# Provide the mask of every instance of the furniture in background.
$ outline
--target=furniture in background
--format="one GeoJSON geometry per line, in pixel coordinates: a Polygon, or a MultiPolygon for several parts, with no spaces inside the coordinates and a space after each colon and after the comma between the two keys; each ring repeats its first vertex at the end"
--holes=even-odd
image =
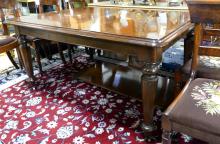
{"type": "Polygon", "coordinates": [[[59,13],[60,11],[60,6],[58,0],[39,0],[39,7],[38,5],[39,9],[39,13],[44,13],[45,12],[43,8],[44,5],[50,6],[54,6],[53,5],[57,8],[56,9],[55,11],[59,13]]]}
{"type": "MultiPolygon", "coordinates": [[[[220,57],[206,55],[202,55],[200,56],[199,57],[199,62],[197,70],[197,77],[201,77],[206,78],[220,80],[220,73],[219,75],[220,69],[220,57]]],[[[186,81],[190,76],[191,69],[192,59],[189,59],[183,66],[183,67],[175,72],[175,95],[177,96],[180,92],[186,81]]],[[[204,31],[203,34],[202,38],[201,47],[205,47],[213,45],[218,46],[220,46],[220,35],[216,35],[215,31],[209,32],[211,31],[204,31]],[[202,46],[205,45],[207,46],[202,46]],[[214,32],[214,36],[213,34],[214,32]]],[[[218,24],[208,24],[205,26],[207,30],[211,28],[215,30],[220,29],[220,25],[218,24]]]]}
{"type": "MultiPolygon", "coordinates": [[[[44,5],[51,6],[55,5],[56,9],[55,11],[58,13],[60,12],[60,8],[59,1],[57,0],[40,0],[39,7],[39,13],[42,14],[44,12],[43,7],[44,5]]],[[[66,60],[65,60],[61,44],[56,42],[55,42],[57,45],[58,50],[63,63],[66,64],[66,60]]]]}
{"type": "Polygon", "coordinates": [[[32,13],[36,13],[37,11],[35,3],[36,0],[17,0],[17,1],[23,8],[25,5],[26,9],[23,9],[32,13]]]}
{"type": "MultiPolygon", "coordinates": [[[[220,24],[220,0],[196,0],[198,1],[187,0],[187,2],[189,9],[192,23],[195,23],[195,39],[194,43],[193,56],[191,64],[191,68],[190,77],[185,86],[173,103],[172,103],[164,113],[162,117],[162,121],[163,135],[162,134],[163,143],[171,144],[171,132],[174,131],[184,133],[198,139],[211,143],[220,143],[220,127],[219,123],[220,121],[219,117],[220,113],[220,82],[219,78],[220,70],[214,71],[206,66],[205,72],[211,71],[212,74],[201,75],[200,70],[201,73],[201,67],[199,63],[201,56],[211,56],[220,57],[220,47],[213,45],[204,45],[202,42],[205,35],[220,36],[220,29],[212,28],[215,24],[220,24]],[[209,78],[200,78],[204,76],[209,78]]],[[[210,64],[214,62],[216,61],[209,61],[210,64]]]]}
{"type": "MultiPolygon", "coordinates": [[[[51,56],[50,47],[52,42],[47,40],[36,38],[37,37],[27,36],[27,40],[31,47],[34,48],[36,56],[36,61],[37,61],[40,72],[41,73],[43,72],[41,63],[40,48],[41,46],[47,58],[50,58],[51,56]]],[[[60,11],[60,6],[58,0],[40,0],[39,3],[38,10],[39,8],[39,13],[41,14],[45,12],[44,10],[44,6],[55,6],[56,8],[55,12],[59,13],[60,11]]],[[[57,46],[61,59],[64,64],[66,64],[66,61],[64,57],[62,48],[60,44],[55,42],[56,47],[57,46]]]]}
{"type": "Polygon", "coordinates": [[[69,6],[69,8],[82,8],[85,7],[83,8],[87,7],[87,1],[85,0],[70,0],[67,2],[69,6]]]}
{"type": "MultiPolygon", "coordinates": [[[[6,22],[5,15],[3,9],[7,9],[12,8],[13,10],[13,7],[10,7],[13,5],[13,1],[9,1],[5,2],[6,1],[0,1],[0,8],[1,24],[3,29],[3,33],[1,34],[0,35],[0,53],[2,53],[6,52],[7,55],[10,60],[16,69],[19,69],[19,67],[15,61],[14,60],[12,56],[10,51],[14,49],[16,49],[20,65],[20,68],[22,68],[22,63],[21,54],[19,48],[19,43],[17,38],[15,37],[10,36],[10,34],[8,26],[6,22]]],[[[18,15],[18,11],[16,10],[14,10],[16,15],[17,13],[18,15]]]]}

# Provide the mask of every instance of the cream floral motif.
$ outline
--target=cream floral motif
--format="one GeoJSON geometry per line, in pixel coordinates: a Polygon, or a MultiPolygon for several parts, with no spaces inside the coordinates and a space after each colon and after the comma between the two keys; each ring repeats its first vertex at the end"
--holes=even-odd
{"type": "Polygon", "coordinates": [[[34,106],[39,104],[42,100],[42,98],[40,97],[35,97],[33,98],[32,98],[26,102],[26,106],[34,106]]]}
{"type": "Polygon", "coordinates": [[[112,134],[108,136],[108,140],[109,138],[110,140],[114,138],[114,134],[113,136],[112,134]]]}
{"type": "Polygon", "coordinates": [[[28,112],[26,113],[26,117],[30,118],[35,116],[35,112],[33,111],[28,112]]]}
{"type": "Polygon", "coordinates": [[[83,89],[77,89],[74,93],[75,95],[80,96],[84,96],[86,93],[87,92],[83,89]]]}
{"type": "Polygon", "coordinates": [[[132,108],[125,110],[125,114],[127,117],[134,118],[138,117],[140,114],[140,113],[135,107],[133,108],[132,108]]]}
{"type": "Polygon", "coordinates": [[[182,137],[183,138],[185,143],[189,143],[192,139],[193,138],[185,134],[182,134],[181,138],[182,137]]]}
{"type": "Polygon", "coordinates": [[[6,136],[8,135],[4,134],[2,136],[1,134],[1,139],[4,139],[8,137],[6,136]]]}
{"type": "Polygon", "coordinates": [[[102,128],[97,128],[95,131],[96,134],[98,135],[103,133],[104,131],[104,129],[102,128]]]}
{"type": "Polygon", "coordinates": [[[82,103],[87,104],[89,103],[89,100],[88,99],[84,99],[82,102],[82,103]]]}
{"type": "Polygon", "coordinates": [[[107,113],[111,113],[112,111],[113,110],[109,108],[104,111],[107,113]]]}
{"type": "Polygon", "coordinates": [[[94,94],[99,95],[102,93],[100,91],[96,91],[95,93],[94,91],[94,94]]]}
{"type": "Polygon", "coordinates": [[[51,129],[55,128],[56,126],[57,128],[57,122],[53,121],[52,121],[48,123],[47,122],[47,127],[51,129]]]}
{"type": "Polygon", "coordinates": [[[17,129],[17,126],[19,122],[18,121],[10,120],[8,121],[7,122],[7,123],[5,127],[7,129],[17,129]]]}
{"type": "Polygon", "coordinates": [[[103,122],[99,122],[98,125],[100,127],[106,127],[106,123],[102,121],[103,122]]]}
{"type": "Polygon", "coordinates": [[[73,141],[74,144],[83,144],[84,142],[84,138],[79,136],[78,136],[74,138],[73,141]]]}
{"type": "Polygon", "coordinates": [[[116,123],[117,120],[113,118],[111,120],[110,118],[110,123],[116,123]]]}
{"type": "Polygon", "coordinates": [[[65,110],[61,109],[60,108],[57,112],[57,114],[65,114],[66,113],[65,110]]]}
{"type": "Polygon", "coordinates": [[[191,96],[193,97],[193,99],[197,101],[196,104],[198,106],[200,106],[207,112],[205,113],[213,115],[220,114],[220,81],[215,81],[213,82],[205,82],[199,86],[195,86],[193,90],[193,92],[191,96]]]}
{"type": "Polygon", "coordinates": [[[8,112],[9,110],[10,112],[16,110],[16,108],[12,106],[9,106],[8,108],[8,112]]]}
{"type": "Polygon", "coordinates": [[[106,105],[108,103],[108,99],[104,98],[100,98],[98,101],[98,104],[102,105],[106,105]]]}
{"type": "Polygon", "coordinates": [[[118,130],[120,132],[124,131],[124,128],[123,127],[119,127],[118,130]]]}
{"type": "Polygon", "coordinates": [[[28,134],[22,134],[18,136],[14,139],[11,141],[15,144],[24,144],[31,139],[28,134]]]}
{"type": "Polygon", "coordinates": [[[200,63],[208,67],[213,68],[220,68],[220,57],[206,56],[200,56],[200,63]]]}
{"type": "Polygon", "coordinates": [[[57,138],[61,139],[65,139],[69,137],[73,134],[73,126],[67,126],[59,128],[56,134],[57,136],[57,138]]]}

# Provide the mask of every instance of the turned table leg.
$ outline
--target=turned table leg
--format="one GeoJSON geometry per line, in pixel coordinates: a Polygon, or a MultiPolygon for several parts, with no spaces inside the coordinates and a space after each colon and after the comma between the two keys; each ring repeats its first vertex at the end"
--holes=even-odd
{"type": "Polygon", "coordinates": [[[34,81],[35,78],[33,72],[32,60],[31,55],[30,47],[28,47],[27,43],[26,36],[22,35],[20,35],[20,50],[22,57],[25,69],[25,70],[31,81],[34,81]]]}
{"type": "Polygon", "coordinates": [[[142,96],[143,104],[144,122],[142,125],[142,129],[144,130],[145,134],[152,131],[156,130],[156,126],[153,125],[153,114],[155,106],[155,101],[157,90],[157,85],[158,81],[157,72],[159,68],[159,63],[148,63],[144,66],[143,70],[143,74],[141,78],[142,96]]]}

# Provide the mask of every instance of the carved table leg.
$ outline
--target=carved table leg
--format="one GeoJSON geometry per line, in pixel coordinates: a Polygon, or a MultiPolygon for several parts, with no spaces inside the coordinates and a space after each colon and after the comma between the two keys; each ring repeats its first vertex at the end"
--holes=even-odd
{"type": "Polygon", "coordinates": [[[24,65],[26,72],[29,77],[31,81],[34,81],[35,78],[33,72],[32,60],[31,55],[30,47],[28,47],[26,39],[26,36],[22,35],[20,35],[20,50],[22,57],[24,65]]]}
{"type": "Polygon", "coordinates": [[[142,128],[144,131],[147,136],[148,131],[149,132],[153,132],[152,131],[156,130],[156,126],[153,125],[153,113],[155,105],[155,101],[157,90],[157,83],[158,81],[157,72],[159,68],[159,63],[153,63],[155,64],[147,63],[143,69],[143,74],[141,79],[142,93],[143,106],[144,118],[144,123],[142,124],[142,128]]]}

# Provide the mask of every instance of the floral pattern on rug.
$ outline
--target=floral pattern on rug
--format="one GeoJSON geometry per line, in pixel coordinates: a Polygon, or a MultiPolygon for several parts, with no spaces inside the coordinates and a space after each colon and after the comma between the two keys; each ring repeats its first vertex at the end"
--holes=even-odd
{"type": "MultiPolygon", "coordinates": [[[[121,95],[82,81],[75,79],[75,75],[82,70],[84,70],[94,64],[94,62],[88,60],[88,56],[84,55],[79,56],[74,58],[73,64],[64,65],[60,64],[49,70],[45,71],[43,76],[37,75],[37,81],[33,84],[23,81],[1,91],[0,92],[0,144],[9,143],[34,143],[32,144],[39,143],[63,143],[67,144],[70,143],[79,144],[84,143],[91,144],[112,143],[110,144],[149,143],[156,143],[161,141],[161,129],[160,131],[161,116],[162,112],[158,107],[155,111],[154,118],[154,122],[158,127],[159,131],[154,132],[149,139],[144,139],[143,133],[141,130],[140,125],[143,119],[142,107],[142,103],[135,99],[121,95]]],[[[201,143],[185,135],[178,134],[173,139],[175,143],[181,144],[188,143],[201,143]]]]}
{"type": "Polygon", "coordinates": [[[37,80],[33,85],[25,81],[19,83],[0,92],[0,137],[1,143],[73,143],[77,144],[86,143],[92,143],[96,144],[107,143],[143,143],[143,133],[141,133],[139,126],[142,120],[142,108],[141,103],[134,99],[123,96],[117,94],[84,82],[79,80],[74,79],[74,74],[88,65],[85,57],[80,57],[74,61],[75,68],[71,65],[65,66],[61,65],[48,71],[42,76],[38,75],[37,80]]]}
{"type": "Polygon", "coordinates": [[[193,99],[197,101],[196,104],[197,106],[201,106],[206,112],[207,114],[216,115],[220,114],[220,81],[215,81],[213,82],[205,82],[198,86],[195,86],[195,87],[191,96],[193,97],[193,99]]]}
{"type": "MultiPolygon", "coordinates": [[[[15,79],[18,78],[26,76],[26,74],[24,70],[25,69],[15,69],[15,67],[10,67],[4,70],[0,71],[0,86],[5,84],[10,81],[15,79]]],[[[48,66],[54,63],[60,64],[61,62],[60,58],[56,56],[54,56],[52,60],[44,59],[41,60],[41,62],[43,69],[48,66]]],[[[37,64],[34,60],[33,64],[33,68],[35,73],[39,73],[39,69],[37,64]]],[[[17,63],[17,60],[16,61],[17,63]]]]}
{"type": "MultiPolygon", "coordinates": [[[[27,79],[27,76],[24,70],[25,69],[15,69],[15,67],[8,67],[7,69],[0,71],[0,90],[1,90],[10,86],[23,80],[27,79]]],[[[42,68],[44,71],[49,69],[55,66],[62,64],[62,61],[59,55],[60,54],[54,54],[51,60],[50,60],[46,58],[41,59],[42,68]]],[[[73,59],[77,57],[87,57],[88,59],[88,55],[84,53],[84,49],[81,47],[77,49],[73,55],[73,59]]],[[[39,68],[37,63],[35,62],[37,61],[33,61],[33,66],[34,74],[38,74],[39,72],[39,68]]],[[[68,53],[67,55],[67,51],[62,51],[64,52],[64,56],[67,61],[69,60],[68,53]]],[[[18,61],[16,58],[16,62],[18,63],[18,61]]]]}

